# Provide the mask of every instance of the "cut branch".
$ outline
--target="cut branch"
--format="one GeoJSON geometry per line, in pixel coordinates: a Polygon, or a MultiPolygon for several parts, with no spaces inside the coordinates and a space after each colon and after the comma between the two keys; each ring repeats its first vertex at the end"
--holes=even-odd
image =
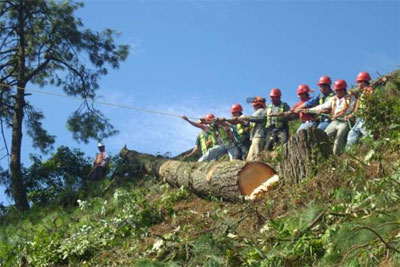
{"type": "Polygon", "coordinates": [[[400,253],[400,251],[393,247],[383,239],[383,237],[373,229],[369,227],[365,226],[362,226],[357,229],[358,230],[360,230],[365,229],[370,231],[376,235],[380,241],[384,244],[386,248],[394,251],[398,253],[400,253]]]}

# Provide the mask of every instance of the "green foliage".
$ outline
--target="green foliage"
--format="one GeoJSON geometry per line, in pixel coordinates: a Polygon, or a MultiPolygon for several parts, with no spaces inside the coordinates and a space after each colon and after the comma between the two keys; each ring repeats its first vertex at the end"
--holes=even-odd
{"type": "Polygon", "coordinates": [[[389,138],[389,140],[397,140],[400,136],[400,69],[394,72],[383,81],[379,80],[374,84],[375,90],[374,94],[367,98],[366,103],[366,109],[361,115],[365,120],[367,128],[370,129],[375,138],[385,140],[385,138],[389,138]]]}
{"type": "Polygon", "coordinates": [[[41,121],[44,117],[43,113],[35,110],[31,105],[27,105],[25,110],[27,117],[26,123],[27,133],[32,139],[34,148],[39,148],[42,153],[47,153],[53,149],[53,145],[55,141],[55,136],[49,135],[45,129],[43,129],[41,121]]]}
{"type": "Polygon", "coordinates": [[[31,155],[31,160],[33,163],[29,168],[25,170],[25,184],[27,188],[29,198],[33,203],[44,204],[56,198],[60,193],[73,192],[78,190],[84,186],[86,181],[89,179],[88,175],[91,168],[91,162],[89,158],[85,157],[84,153],[77,149],[71,149],[62,145],[48,160],[42,162],[39,157],[31,155]]]}
{"type": "MultiPolygon", "coordinates": [[[[115,246],[121,238],[132,236],[142,238],[148,235],[148,228],[153,225],[159,223],[163,220],[163,215],[159,206],[151,202],[145,198],[145,192],[141,190],[135,190],[117,189],[111,199],[95,198],[88,200],[78,200],[79,208],[70,213],[59,211],[54,211],[37,222],[32,216],[26,215],[26,219],[21,220],[18,227],[6,224],[0,228],[3,232],[0,236],[0,246],[4,249],[0,255],[0,265],[10,262],[26,262],[30,265],[38,266],[56,264],[74,263],[90,259],[99,250],[115,246]],[[9,240],[10,232],[15,239],[9,240]],[[71,228],[71,222],[75,223],[71,228]]],[[[182,191],[173,196],[165,196],[165,199],[179,199],[182,191]]]]}

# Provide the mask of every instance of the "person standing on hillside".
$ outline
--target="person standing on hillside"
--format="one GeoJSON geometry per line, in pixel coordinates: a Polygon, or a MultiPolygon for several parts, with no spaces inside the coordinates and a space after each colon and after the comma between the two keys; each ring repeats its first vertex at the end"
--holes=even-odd
{"type": "Polygon", "coordinates": [[[247,156],[249,150],[250,142],[250,126],[249,122],[245,122],[240,120],[243,116],[243,107],[239,104],[234,104],[231,108],[232,119],[228,120],[232,134],[234,143],[237,149],[237,154],[235,158],[245,160],[247,156]]]}
{"type": "Polygon", "coordinates": [[[310,96],[309,93],[312,92],[308,85],[304,84],[302,84],[298,86],[297,93],[298,97],[300,100],[300,102],[296,103],[290,111],[286,112],[285,111],[285,116],[290,116],[293,114],[298,114],[299,117],[301,121],[301,125],[299,127],[296,132],[297,133],[301,130],[305,130],[313,126],[317,126],[318,122],[315,114],[305,113],[301,112],[301,108],[306,102],[310,100],[310,96]]]}
{"type": "Polygon", "coordinates": [[[92,176],[94,180],[99,180],[103,178],[107,169],[110,160],[110,156],[108,154],[105,150],[105,148],[104,144],[100,143],[98,145],[99,153],[97,153],[95,159],[93,163],[93,168],[90,174],[90,176],[92,176]]]}
{"type": "Polygon", "coordinates": [[[265,143],[265,150],[272,150],[276,144],[282,144],[287,142],[289,133],[289,120],[284,116],[284,112],[290,111],[290,106],[286,103],[281,101],[282,94],[280,88],[273,88],[270,92],[271,105],[270,103],[266,109],[266,123],[265,136],[266,134],[265,143]]]}
{"type": "Polygon", "coordinates": [[[250,137],[251,143],[250,147],[249,152],[246,158],[247,161],[257,160],[260,153],[263,149],[265,144],[265,126],[266,116],[265,112],[266,102],[265,98],[259,96],[254,98],[252,102],[252,105],[254,109],[254,113],[250,116],[244,116],[239,119],[245,122],[250,122],[250,137]]]}
{"type": "MultiPolygon", "coordinates": [[[[323,75],[325,76],[321,76],[318,82],[318,85],[320,89],[320,93],[316,96],[313,97],[301,105],[297,107],[298,109],[309,108],[326,103],[326,102],[330,101],[331,98],[335,96],[335,94],[331,87],[332,82],[330,77],[323,75]]],[[[317,127],[318,128],[322,130],[325,130],[330,123],[329,115],[326,114],[330,112],[330,108],[329,108],[318,116],[319,117],[319,121],[317,127]]]]}
{"type": "Polygon", "coordinates": [[[334,88],[336,95],[329,101],[325,103],[309,109],[303,110],[301,111],[306,112],[317,113],[324,112],[327,108],[331,108],[331,113],[330,118],[332,121],[325,130],[326,134],[331,138],[335,138],[334,139],[333,153],[337,155],[341,154],[345,147],[346,138],[348,133],[350,129],[350,122],[346,118],[346,116],[352,113],[354,109],[355,101],[355,97],[352,95],[347,93],[347,84],[345,80],[340,79],[334,82],[334,88]]]}
{"type": "Polygon", "coordinates": [[[358,115],[365,110],[365,106],[366,98],[370,97],[373,94],[374,90],[370,85],[371,78],[369,72],[360,72],[357,76],[356,81],[358,86],[355,90],[350,90],[350,94],[354,95],[357,99],[355,105],[354,112],[345,118],[348,119],[356,118],[355,125],[350,131],[347,137],[346,151],[348,151],[351,147],[353,145],[357,142],[357,140],[363,136],[367,136],[368,132],[364,125],[364,120],[358,115]]]}

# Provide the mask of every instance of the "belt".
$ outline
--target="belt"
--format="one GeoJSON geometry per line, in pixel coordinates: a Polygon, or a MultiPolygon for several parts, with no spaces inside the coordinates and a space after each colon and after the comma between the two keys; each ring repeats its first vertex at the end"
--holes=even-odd
{"type": "Polygon", "coordinates": [[[302,121],[302,123],[306,123],[317,122],[317,120],[310,120],[306,121],[302,121]]]}

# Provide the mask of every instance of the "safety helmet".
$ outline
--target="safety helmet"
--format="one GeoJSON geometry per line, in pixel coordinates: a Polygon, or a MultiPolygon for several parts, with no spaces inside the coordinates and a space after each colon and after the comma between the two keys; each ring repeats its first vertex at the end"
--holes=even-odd
{"type": "Polygon", "coordinates": [[[336,80],[334,84],[334,89],[335,91],[345,89],[346,91],[347,87],[347,84],[345,80],[339,79],[340,80],[336,80]]]}
{"type": "Polygon", "coordinates": [[[324,76],[326,75],[322,76],[321,76],[318,83],[319,86],[323,84],[330,84],[328,85],[332,84],[331,78],[328,76],[324,76]]]}
{"type": "Polygon", "coordinates": [[[270,93],[270,97],[281,97],[281,92],[279,88],[273,88],[270,93]]]}
{"type": "Polygon", "coordinates": [[[205,117],[205,121],[208,122],[209,122],[215,119],[215,118],[214,114],[207,114],[205,117]]]}
{"type": "Polygon", "coordinates": [[[356,81],[357,83],[361,81],[370,81],[371,79],[370,74],[367,72],[360,72],[357,76],[356,81]]]}
{"type": "Polygon", "coordinates": [[[242,112],[243,110],[242,106],[239,104],[236,104],[232,105],[231,109],[231,113],[242,112]]]}
{"type": "Polygon", "coordinates": [[[260,96],[256,97],[255,97],[252,103],[253,106],[255,106],[259,105],[263,107],[264,109],[265,107],[266,99],[260,96]]]}
{"type": "Polygon", "coordinates": [[[98,143],[98,148],[103,147],[105,147],[104,144],[100,143],[98,143]]]}
{"type": "Polygon", "coordinates": [[[299,85],[299,86],[297,90],[297,93],[298,95],[303,94],[310,93],[311,91],[308,85],[304,84],[303,84],[299,85]]]}

